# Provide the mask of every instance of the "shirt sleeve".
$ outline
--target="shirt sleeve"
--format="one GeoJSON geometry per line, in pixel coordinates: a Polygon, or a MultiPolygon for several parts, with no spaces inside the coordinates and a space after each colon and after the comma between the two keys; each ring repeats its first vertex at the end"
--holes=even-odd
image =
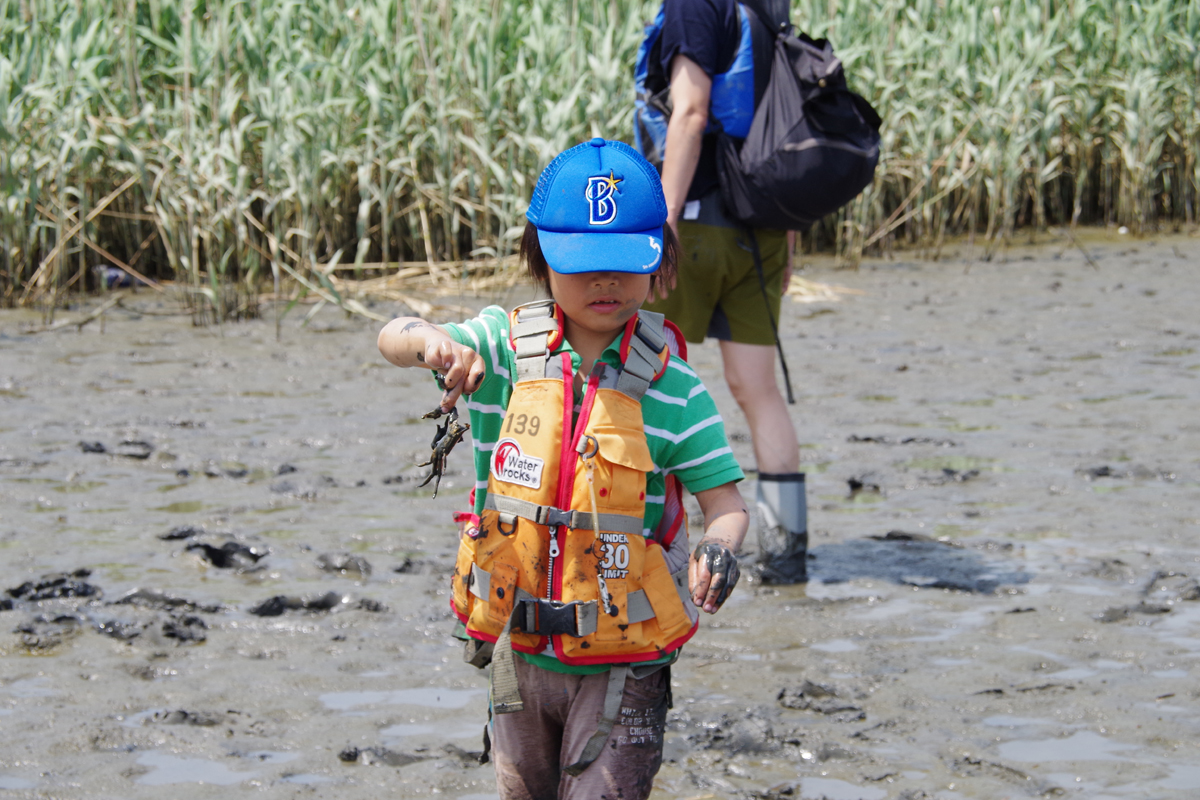
{"type": "Polygon", "coordinates": [[[509,316],[500,306],[490,306],[481,311],[478,317],[456,324],[448,324],[441,326],[453,340],[482,354],[485,367],[485,378],[479,388],[458,402],[469,411],[475,472],[474,490],[475,496],[474,513],[480,513],[486,501],[488,472],[490,467],[490,458],[499,437],[512,388],[510,377],[513,371],[513,353],[508,343],[509,329],[509,316]]]}
{"type": "Polygon", "coordinates": [[[734,456],[727,440],[723,420],[712,398],[700,380],[685,362],[673,357],[668,372],[672,385],[669,390],[674,397],[684,401],[682,409],[676,407],[675,413],[663,416],[656,425],[646,422],[647,438],[654,437],[663,446],[660,464],[662,472],[678,477],[686,489],[693,494],[743,479],[744,475],[734,456]]]}
{"type": "Polygon", "coordinates": [[[684,55],[693,61],[711,77],[728,70],[735,56],[740,37],[740,25],[736,2],[732,0],[665,0],[663,26],[661,36],[661,62],[664,73],[669,79],[671,62],[676,55],[684,55]]]}
{"type": "Polygon", "coordinates": [[[510,324],[508,313],[499,306],[490,306],[483,309],[477,317],[460,323],[449,323],[441,326],[455,342],[471,348],[484,357],[485,371],[484,382],[475,393],[489,394],[497,388],[495,378],[499,378],[503,383],[512,384],[513,353],[508,341],[510,324]]]}

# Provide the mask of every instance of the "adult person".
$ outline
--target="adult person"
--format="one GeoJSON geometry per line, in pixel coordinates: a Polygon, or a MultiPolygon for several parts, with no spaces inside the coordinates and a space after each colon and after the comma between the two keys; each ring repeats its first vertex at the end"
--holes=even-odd
{"type": "MultiPolygon", "coordinates": [[[[753,232],[761,257],[761,273],[756,266],[748,230],[725,214],[718,185],[715,120],[731,134],[740,123],[747,130],[755,98],[765,84],[762,59],[755,65],[758,91],[747,94],[745,68],[754,58],[746,52],[753,40],[752,26],[762,24],[735,0],[664,0],[656,61],[669,82],[670,114],[662,156],[662,181],[668,209],[667,223],[676,231],[681,246],[677,282],[673,288],[664,283],[648,308],[662,313],[680,328],[688,341],[699,342],[707,335],[719,339],[726,381],[749,424],[758,471],[757,482],[759,572],[764,582],[791,583],[806,580],[807,527],[804,474],[800,472],[797,435],[775,374],[776,321],[791,274],[792,232],[758,230],[753,232]]],[[[786,6],[773,10],[766,1],[773,18],[787,18],[786,6]]]]}

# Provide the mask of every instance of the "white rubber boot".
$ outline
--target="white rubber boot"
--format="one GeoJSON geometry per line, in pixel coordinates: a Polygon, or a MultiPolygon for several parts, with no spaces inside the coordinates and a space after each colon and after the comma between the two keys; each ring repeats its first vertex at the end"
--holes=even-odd
{"type": "Polygon", "coordinates": [[[762,473],[758,475],[756,498],[759,517],[758,532],[758,571],[763,583],[788,584],[805,582],[807,578],[806,559],[808,542],[805,483],[805,473],[762,473]]]}

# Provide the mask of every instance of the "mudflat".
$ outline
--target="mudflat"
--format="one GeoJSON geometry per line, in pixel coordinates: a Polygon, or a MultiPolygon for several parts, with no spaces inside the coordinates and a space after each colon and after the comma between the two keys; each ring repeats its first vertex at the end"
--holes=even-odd
{"type": "MultiPolygon", "coordinates": [[[[675,701],[654,797],[903,800],[969,798],[1194,798],[1200,793],[1200,239],[1179,235],[1132,240],[1112,233],[1006,250],[984,263],[966,246],[939,261],[866,260],[856,272],[811,265],[803,276],[852,290],[824,302],[785,303],[781,330],[798,400],[793,409],[809,483],[811,579],[806,586],[767,587],[744,581],[719,615],[708,617],[672,672],[675,701]]],[[[422,483],[435,425],[420,418],[439,398],[427,373],[388,367],[375,350],[376,325],[330,312],[285,318],[279,340],[270,319],[199,329],[149,292],[139,292],[88,325],[47,331],[33,312],[0,311],[0,794],[13,798],[388,797],[495,798],[491,766],[478,764],[487,700],[487,675],[463,663],[452,629],[447,580],[456,544],[451,518],[471,485],[468,443],[453,452],[437,500],[422,483]]],[[[743,465],[754,466],[746,424],[722,384],[718,351],[711,342],[693,347],[690,360],[725,411],[730,442],[743,465]]],[[[454,299],[476,308],[497,298],[454,299]]],[[[83,319],[87,306],[57,317],[83,319]]]]}

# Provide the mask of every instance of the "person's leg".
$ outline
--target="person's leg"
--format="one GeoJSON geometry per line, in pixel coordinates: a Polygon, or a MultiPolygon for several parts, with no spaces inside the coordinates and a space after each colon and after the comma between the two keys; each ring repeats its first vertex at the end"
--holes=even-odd
{"type": "Polygon", "coordinates": [[[759,576],[767,583],[794,583],[806,580],[807,536],[807,516],[804,474],[799,472],[799,451],[796,433],[775,376],[775,349],[770,346],[721,341],[725,375],[732,394],[747,417],[758,467],[756,494],[758,519],[759,576]]]}
{"type": "Polygon", "coordinates": [[[799,450],[795,430],[775,374],[775,334],[770,321],[781,322],[782,286],[787,260],[786,234],[760,232],[756,234],[761,255],[761,275],[751,253],[745,256],[740,279],[730,285],[720,303],[728,324],[728,338],[721,343],[726,378],[732,393],[748,419],[758,468],[756,487],[758,555],[757,572],[764,582],[781,584],[803,582],[807,577],[807,515],[805,477],[799,470],[799,450]]]}
{"type": "Polygon", "coordinates": [[[532,666],[517,655],[514,661],[524,706],[521,712],[494,715],[492,722],[492,757],[495,767],[497,789],[502,800],[557,800],[564,726],[580,676],[555,673],[532,666]]]}
{"type": "Polygon", "coordinates": [[[724,374],[732,394],[746,416],[749,424],[758,471],[769,473],[789,473],[799,471],[799,454],[797,438],[787,405],[776,378],[776,351],[772,345],[748,344],[731,341],[720,341],[720,347],[724,364],[724,374]]]}
{"type": "MultiPolygon", "coordinates": [[[[650,795],[655,777],[661,765],[663,742],[668,701],[669,669],[664,668],[640,680],[629,676],[626,680],[620,710],[605,745],[597,759],[575,778],[563,773],[558,800],[644,800],[650,795]]],[[[564,768],[578,759],[595,730],[603,710],[608,673],[583,677],[579,692],[574,698],[562,741],[562,764],[564,768]]]]}

